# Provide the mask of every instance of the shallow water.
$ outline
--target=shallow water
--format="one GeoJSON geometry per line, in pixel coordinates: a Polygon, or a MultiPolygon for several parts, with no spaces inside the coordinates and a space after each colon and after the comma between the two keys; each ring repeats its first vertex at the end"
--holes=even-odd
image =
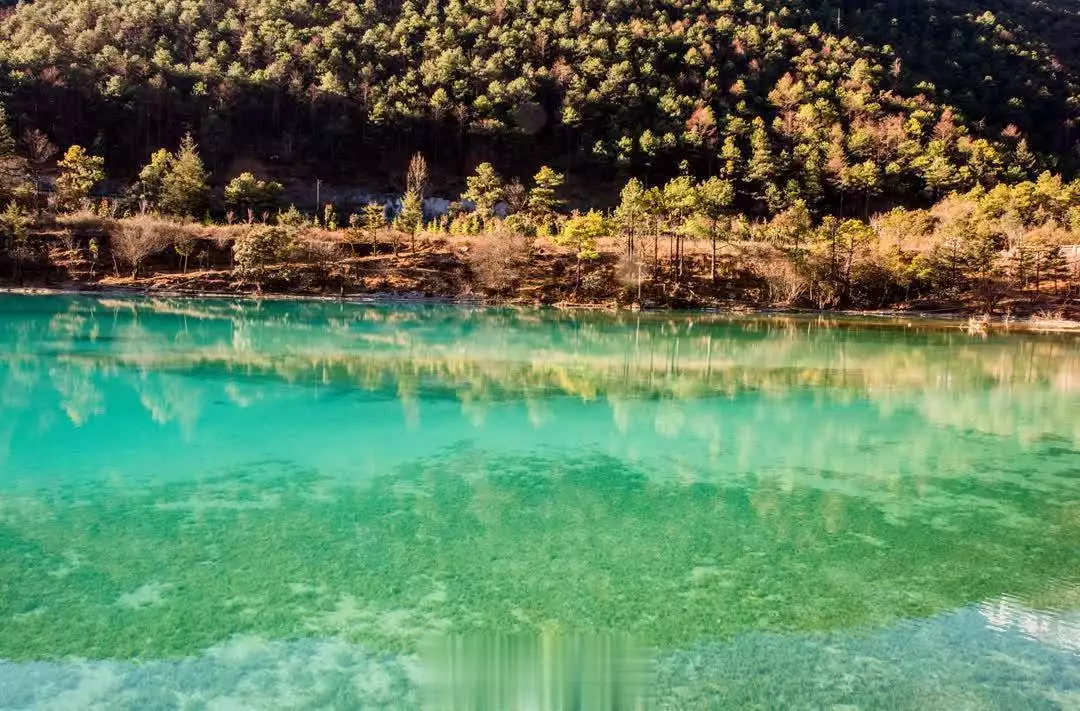
{"type": "Polygon", "coordinates": [[[970,336],[953,327],[760,317],[574,314],[432,306],[0,296],[0,709],[631,708],[1080,709],[1080,341],[1074,336],[970,336]]]}

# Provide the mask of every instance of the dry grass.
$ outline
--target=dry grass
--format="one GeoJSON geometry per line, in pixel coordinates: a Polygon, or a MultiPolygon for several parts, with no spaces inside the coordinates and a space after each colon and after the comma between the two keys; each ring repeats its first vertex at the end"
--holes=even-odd
{"type": "Polygon", "coordinates": [[[1080,321],[1068,319],[1062,310],[1042,310],[1032,315],[1029,319],[1029,323],[1034,330],[1047,331],[1074,330],[1080,330],[1080,321]]]}
{"type": "Polygon", "coordinates": [[[62,228],[77,236],[94,237],[108,236],[116,230],[118,221],[110,217],[103,217],[86,210],[82,210],[74,213],[60,215],[56,217],[56,224],[62,228]]]}

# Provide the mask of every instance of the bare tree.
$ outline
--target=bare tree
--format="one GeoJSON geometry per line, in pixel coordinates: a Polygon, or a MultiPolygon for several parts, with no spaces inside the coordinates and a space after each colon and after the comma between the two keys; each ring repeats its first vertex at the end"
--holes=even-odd
{"type": "Polygon", "coordinates": [[[416,153],[411,159],[408,168],[406,178],[406,192],[415,193],[422,203],[426,193],[429,176],[428,165],[426,160],[421,153],[416,153]]]}
{"type": "Polygon", "coordinates": [[[139,269],[147,258],[165,249],[174,241],[175,224],[148,216],[137,216],[118,222],[118,230],[110,237],[110,247],[114,255],[131,267],[133,279],[137,278],[139,269]]]}

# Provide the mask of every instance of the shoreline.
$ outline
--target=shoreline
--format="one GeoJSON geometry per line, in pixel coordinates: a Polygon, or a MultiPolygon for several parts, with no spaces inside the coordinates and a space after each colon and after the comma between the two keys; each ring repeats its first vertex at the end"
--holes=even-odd
{"type": "Polygon", "coordinates": [[[925,323],[940,322],[942,326],[954,326],[970,333],[1019,331],[1041,333],[1080,333],[1080,321],[1064,319],[1050,320],[1033,317],[1015,318],[992,315],[973,315],[961,313],[956,309],[815,309],[792,307],[772,307],[733,303],[728,307],[693,307],[683,308],[624,305],[599,302],[542,304],[510,299],[430,295],[413,291],[358,292],[336,295],[298,294],[276,291],[261,293],[240,293],[127,286],[14,286],[0,285],[0,295],[53,296],[152,297],[246,301],[291,301],[336,302],[359,304],[414,304],[508,308],[552,309],[569,311],[666,313],[691,316],[696,315],[725,314],[752,316],[826,317],[859,318],[886,323],[911,319],[925,323]]]}

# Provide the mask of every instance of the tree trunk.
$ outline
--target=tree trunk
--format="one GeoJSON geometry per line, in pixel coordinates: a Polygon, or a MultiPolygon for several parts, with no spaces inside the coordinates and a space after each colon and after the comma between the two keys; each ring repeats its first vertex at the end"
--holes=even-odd
{"type": "Polygon", "coordinates": [[[682,234],[677,234],[676,239],[677,275],[681,279],[683,275],[683,262],[684,242],[684,238],[682,234]]]}
{"type": "Polygon", "coordinates": [[[714,225],[711,231],[711,254],[710,277],[711,281],[715,284],[717,280],[716,262],[717,250],[717,239],[715,225],[714,225]]]}
{"type": "Polygon", "coordinates": [[[654,227],[654,277],[659,274],[659,261],[658,252],[659,230],[659,226],[657,223],[654,227]]]}

